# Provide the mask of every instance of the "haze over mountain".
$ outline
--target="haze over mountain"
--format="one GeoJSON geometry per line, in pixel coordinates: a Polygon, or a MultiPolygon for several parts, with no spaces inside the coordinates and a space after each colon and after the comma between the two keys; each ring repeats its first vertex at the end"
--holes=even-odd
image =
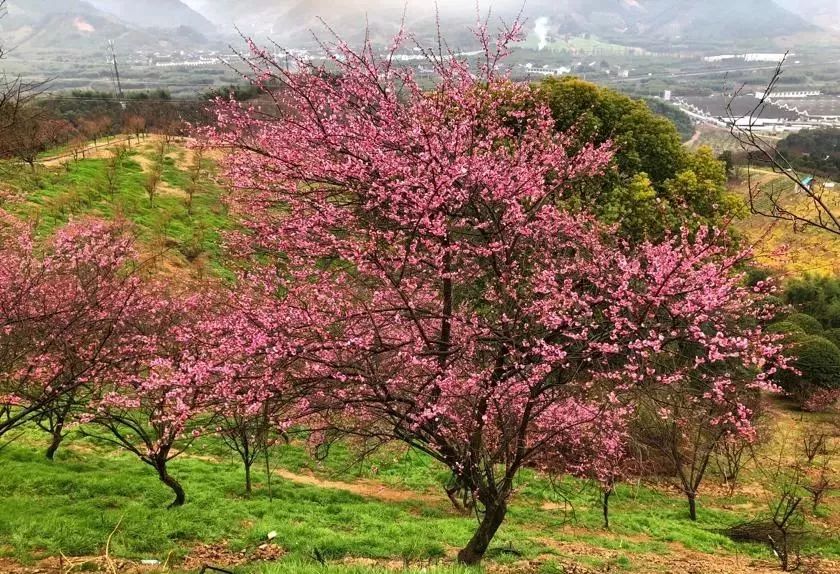
{"type": "Polygon", "coordinates": [[[193,46],[207,41],[203,34],[213,35],[217,32],[211,22],[178,0],[145,0],[141,3],[131,0],[8,0],[5,17],[0,22],[4,45],[15,47],[15,55],[23,55],[30,51],[46,51],[51,50],[81,52],[101,51],[107,41],[116,40],[123,45],[139,48],[185,46],[193,46]]]}
{"type": "MultiPolygon", "coordinates": [[[[557,33],[576,33],[585,32],[617,38],[635,39],[640,37],[657,38],[705,39],[727,37],[764,37],[798,32],[810,27],[803,19],[771,0],[707,0],[703,2],[692,0],[531,0],[525,4],[524,13],[532,22],[539,17],[548,18],[557,33]]],[[[347,2],[336,0],[246,0],[238,3],[225,0],[183,0],[212,20],[221,28],[229,28],[235,25],[247,33],[269,34],[282,40],[295,40],[310,28],[321,29],[319,17],[335,28],[344,31],[364,28],[366,20],[375,32],[396,27],[406,6],[401,0],[358,0],[347,2]]],[[[440,17],[448,29],[470,24],[475,21],[475,5],[470,2],[440,3],[440,17]]],[[[426,32],[434,23],[435,3],[418,0],[409,0],[406,11],[406,18],[412,29],[426,32]]],[[[521,0],[498,0],[481,4],[483,8],[491,7],[496,16],[512,20],[522,7],[521,0]]],[[[791,0],[779,0],[791,4],[797,4],[791,0]]]]}
{"type": "Polygon", "coordinates": [[[778,4],[799,15],[806,20],[821,27],[832,30],[840,31],[840,0],[777,0],[778,4]]]}
{"type": "MultiPolygon", "coordinates": [[[[112,39],[135,49],[205,46],[205,39],[218,41],[223,46],[238,30],[262,41],[267,37],[289,47],[304,47],[313,45],[312,31],[322,37],[329,35],[319,17],[349,41],[357,41],[367,28],[375,42],[386,43],[391,39],[404,15],[408,28],[423,39],[435,38],[435,4],[423,0],[365,0],[107,0],[8,0],[8,14],[0,23],[4,41],[23,50],[86,50],[112,39]]],[[[546,35],[589,34],[617,44],[635,46],[656,43],[690,45],[694,42],[768,40],[817,29],[816,25],[840,27],[840,3],[833,0],[579,0],[529,0],[523,12],[532,31],[538,19],[546,35]]],[[[441,2],[439,7],[444,36],[455,46],[463,47],[473,41],[469,29],[475,24],[476,8],[473,2],[441,2]]],[[[522,0],[481,1],[482,12],[492,7],[491,27],[500,19],[511,22],[522,9],[522,0]]]]}
{"type": "Polygon", "coordinates": [[[180,0],[130,0],[85,0],[102,11],[117,17],[123,21],[139,27],[169,29],[182,27],[189,27],[203,34],[211,35],[217,32],[215,25],[200,13],[194,10],[180,0]]]}

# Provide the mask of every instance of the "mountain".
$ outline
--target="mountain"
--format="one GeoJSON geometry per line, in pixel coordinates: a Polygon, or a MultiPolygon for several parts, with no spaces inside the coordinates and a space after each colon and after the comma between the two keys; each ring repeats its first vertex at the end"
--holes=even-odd
{"type": "MultiPolygon", "coordinates": [[[[4,45],[15,47],[12,56],[22,57],[31,52],[61,51],[79,54],[101,54],[109,40],[115,40],[118,44],[136,48],[172,48],[178,46],[194,46],[207,41],[190,27],[182,26],[175,32],[170,28],[146,28],[133,25],[122,19],[84,0],[7,0],[7,15],[0,22],[4,45]]],[[[171,0],[146,0],[146,4],[158,2],[164,5],[169,4],[171,0]]],[[[99,2],[116,2],[122,0],[95,0],[99,2]]],[[[177,21],[171,25],[180,25],[177,21]]]]}
{"type": "MultiPolygon", "coordinates": [[[[600,0],[529,0],[525,5],[525,15],[531,24],[538,18],[547,18],[553,34],[588,33],[628,44],[663,41],[699,42],[771,38],[813,29],[812,24],[771,0],[600,0]]],[[[293,43],[308,40],[310,30],[323,31],[319,16],[343,35],[363,30],[367,24],[377,35],[389,36],[396,29],[405,5],[404,0],[358,0],[354,2],[338,2],[334,0],[252,0],[234,3],[227,0],[182,0],[196,10],[200,11],[222,29],[230,30],[235,26],[248,34],[269,35],[282,43],[293,43]]],[[[459,38],[464,29],[475,22],[474,3],[464,2],[440,3],[445,36],[459,38]]],[[[434,3],[417,0],[408,0],[407,25],[421,36],[435,33],[434,3]]],[[[494,14],[510,22],[522,6],[521,0],[497,0],[492,3],[494,14]]],[[[836,0],[805,0],[817,3],[837,5],[836,0]]],[[[790,3],[794,0],[779,0],[790,3]]]]}
{"type": "Polygon", "coordinates": [[[752,38],[765,38],[795,33],[811,27],[806,21],[770,0],[705,0],[701,3],[694,0],[537,0],[530,5],[529,14],[547,17],[558,33],[589,33],[612,39],[670,40],[688,42],[703,42],[713,40],[738,40],[752,38]]]}
{"type": "Polygon", "coordinates": [[[191,28],[205,35],[212,35],[216,33],[216,26],[204,16],[179,0],[145,0],[141,2],[137,0],[85,0],[98,10],[116,17],[122,21],[136,27],[149,28],[172,29],[182,27],[191,28]]]}
{"type": "Polygon", "coordinates": [[[811,23],[829,30],[840,31],[840,1],[836,0],[775,0],[778,4],[795,13],[811,23]]]}

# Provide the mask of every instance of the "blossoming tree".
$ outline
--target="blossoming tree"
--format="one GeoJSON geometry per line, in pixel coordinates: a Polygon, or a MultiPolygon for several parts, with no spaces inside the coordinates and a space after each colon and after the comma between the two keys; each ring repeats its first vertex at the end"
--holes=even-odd
{"type": "Polygon", "coordinates": [[[130,339],[132,331],[127,319],[142,297],[141,281],[135,272],[137,262],[131,239],[120,223],[86,219],[71,222],[43,244],[36,241],[32,227],[4,212],[0,212],[0,405],[6,414],[0,421],[0,435],[33,419],[50,419],[48,426],[53,435],[52,453],[61,441],[65,421],[84,388],[109,376],[130,358],[130,339]]]}
{"type": "MultiPolygon", "coordinates": [[[[250,422],[250,418],[270,415],[271,422],[282,428],[294,408],[296,398],[284,390],[286,359],[291,354],[281,342],[286,338],[274,331],[273,314],[264,321],[256,286],[237,294],[208,285],[191,285],[187,295],[161,283],[147,285],[147,297],[132,313],[131,320],[138,330],[133,340],[133,359],[109,380],[100,383],[100,396],[82,420],[92,425],[84,433],[129,452],[156,471],[161,481],[176,495],[169,508],[182,506],[187,498],[181,483],[169,472],[169,462],[186,451],[197,437],[216,433],[229,440],[231,418],[250,422]]],[[[249,479],[254,445],[250,442],[243,457],[249,479]]]]}
{"type": "MultiPolygon", "coordinates": [[[[402,440],[448,466],[458,486],[474,499],[480,524],[457,558],[464,563],[479,563],[505,516],[518,470],[525,466],[550,465],[583,473],[582,465],[597,465],[599,457],[580,457],[575,446],[576,429],[631,410],[634,394],[647,385],[668,385],[687,378],[730,401],[733,417],[741,413],[733,386],[765,386],[779,349],[759,328],[741,326],[736,318],[753,312],[753,299],[731,272],[741,258],[728,252],[721,234],[711,231],[678,236],[659,244],[628,245],[586,214],[565,210],[563,197],[581,178],[600,175],[610,161],[611,145],[569,148],[570,136],[555,131],[551,114],[526,85],[513,83],[500,71],[503,59],[520,28],[516,26],[494,39],[481,27],[476,34],[484,48],[477,64],[441,53],[426,53],[437,77],[435,88],[424,90],[410,69],[394,64],[402,39],[383,57],[367,44],[358,52],[339,42],[321,69],[302,62],[291,72],[254,46],[255,80],[277,104],[273,112],[251,110],[229,100],[217,103],[218,127],[209,135],[215,145],[234,149],[226,173],[237,189],[233,202],[248,229],[234,244],[259,254],[279,294],[274,309],[297,358],[288,375],[306,399],[314,424],[375,441],[402,440]]],[[[609,452],[623,440],[622,424],[607,425],[593,438],[609,452]]]]}

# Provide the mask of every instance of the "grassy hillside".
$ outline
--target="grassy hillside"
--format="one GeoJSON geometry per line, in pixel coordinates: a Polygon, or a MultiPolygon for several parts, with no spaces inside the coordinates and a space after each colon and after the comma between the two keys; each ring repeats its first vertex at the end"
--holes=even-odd
{"type": "Polygon", "coordinates": [[[139,141],[122,136],[89,148],[74,158],[69,149],[59,149],[46,153],[34,172],[21,165],[9,164],[3,165],[4,176],[3,187],[9,199],[5,208],[37,223],[39,234],[46,235],[72,217],[88,215],[110,218],[121,217],[131,221],[142,246],[159,263],[172,269],[191,273],[222,272],[220,242],[222,233],[231,226],[232,222],[221,199],[221,190],[214,180],[215,165],[210,159],[203,160],[191,208],[187,192],[191,182],[191,170],[195,169],[194,154],[183,142],[167,144],[158,137],[149,136],[139,141]],[[146,187],[148,179],[160,154],[161,145],[165,146],[160,179],[154,198],[150,200],[146,187]],[[113,165],[114,150],[120,147],[125,149],[124,157],[113,165]],[[115,179],[113,190],[109,184],[109,168],[115,179]]]}
{"type": "MultiPolygon", "coordinates": [[[[736,227],[750,244],[755,246],[757,259],[761,264],[791,276],[800,275],[807,272],[830,275],[840,274],[840,237],[818,229],[800,226],[796,227],[791,223],[754,215],[737,222],[736,227]]],[[[752,184],[762,190],[781,194],[780,201],[793,210],[805,214],[813,209],[809,202],[786,176],[753,169],[752,184]]],[[[825,190],[829,207],[840,207],[840,190],[825,190]]],[[[748,194],[748,181],[742,169],[739,181],[732,186],[746,198],[748,194]]],[[[756,206],[762,209],[769,208],[769,200],[765,199],[756,206]]]]}

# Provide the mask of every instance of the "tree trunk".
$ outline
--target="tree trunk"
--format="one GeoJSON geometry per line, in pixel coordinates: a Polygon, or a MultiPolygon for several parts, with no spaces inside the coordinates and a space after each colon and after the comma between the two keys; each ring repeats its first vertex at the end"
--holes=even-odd
{"type": "Polygon", "coordinates": [[[62,442],[64,437],[63,432],[63,424],[59,424],[52,430],[52,439],[50,444],[45,454],[47,459],[51,461],[54,460],[54,456],[59,447],[62,442]]]}
{"type": "Polygon", "coordinates": [[[252,493],[251,470],[251,465],[249,462],[245,462],[245,475],[246,493],[249,497],[252,493]]]}
{"type": "Polygon", "coordinates": [[[689,506],[689,516],[692,521],[697,521],[696,506],[696,493],[690,491],[687,495],[689,506]]]}
{"type": "Polygon", "coordinates": [[[168,474],[165,463],[157,467],[160,480],[174,492],[175,498],[171,504],[167,508],[171,509],[171,508],[183,506],[185,502],[185,493],[180,483],[168,474]]]}
{"type": "Polygon", "coordinates": [[[604,523],[604,527],[607,531],[610,529],[609,518],[609,500],[613,491],[614,490],[610,489],[603,492],[602,507],[603,511],[604,523]]]}
{"type": "Polygon", "coordinates": [[[273,495],[271,477],[271,472],[269,460],[269,449],[267,445],[263,450],[265,466],[266,477],[269,499],[270,502],[273,501],[273,495]]]}
{"type": "Polygon", "coordinates": [[[469,542],[458,554],[458,563],[466,565],[475,565],[479,563],[483,557],[499,527],[500,527],[506,514],[506,503],[503,502],[495,506],[491,506],[487,507],[484,516],[481,521],[478,528],[469,542]]]}

